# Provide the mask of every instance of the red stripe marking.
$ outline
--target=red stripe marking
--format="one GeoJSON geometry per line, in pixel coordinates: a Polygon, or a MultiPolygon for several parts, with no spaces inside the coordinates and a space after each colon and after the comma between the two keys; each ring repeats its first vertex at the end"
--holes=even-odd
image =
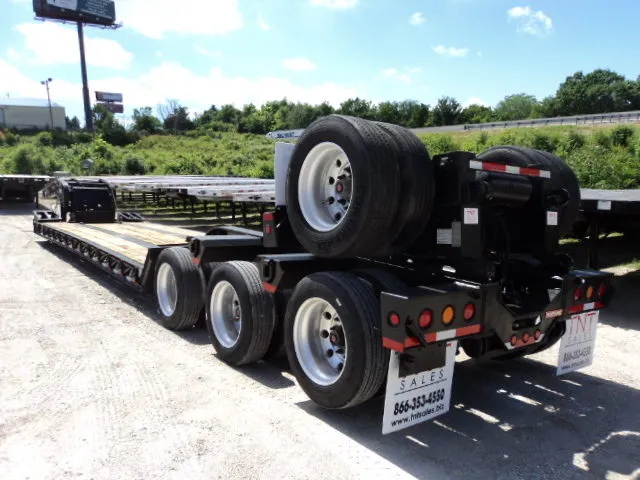
{"type": "Polygon", "coordinates": [[[437,333],[429,333],[425,335],[425,339],[428,343],[432,343],[437,341],[437,333]]]}
{"type": "Polygon", "coordinates": [[[579,313],[583,311],[583,306],[581,305],[578,305],[570,307],[568,309],[569,314],[570,313],[579,313]]]}
{"type": "Polygon", "coordinates": [[[396,351],[403,352],[404,352],[404,347],[403,343],[395,341],[391,339],[384,337],[383,338],[383,347],[389,349],[396,351]]]}
{"type": "Polygon", "coordinates": [[[605,307],[604,303],[600,302],[595,302],[595,304],[594,308],[596,309],[600,309],[605,307]]]}
{"type": "Polygon", "coordinates": [[[265,282],[263,282],[263,286],[266,291],[270,293],[275,293],[277,290],[277,286],[275,286],[269,283],[265,282]]]}
{"type": "Polygon", "coordinates": [[[475,334],[481,332],[482,330],[482,325],[478,324],[476,325],[471,325],[469,326],[456,329],[456,337],[458,337],[475,334]]]}
{"type": "Polygon", "coordinates": [[[420,346],[421,345],[418,339],[411,337],[404,339],[404,348],[408,348],[420,346]]]}
{"type": "Polygon", "coordinates": [[[482,162],[482,168],[483,170],[500,172],[505,172],[506,170],[507,165],[488,162],[482,162]]]}
{"type": "Polygon", "coordinates": [[[540,176],[540,170],[531,168],[521,167],[520,170],[520,174],[530,176],[540,176]]]}

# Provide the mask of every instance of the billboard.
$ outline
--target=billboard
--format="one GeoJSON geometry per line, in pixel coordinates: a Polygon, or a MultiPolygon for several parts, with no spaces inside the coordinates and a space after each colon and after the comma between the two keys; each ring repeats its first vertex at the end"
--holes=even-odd
{"type": "Polygon", "coordinates": [[[109,102],[122,102],[123,100],[123,95],[120,93],[116,93],[104,92],[96,91],[95,93],[97,102],[98,101],[109,102]]]}
{"type": "Polygon", "coordinates": [[[33,7],[36,16],[43,18],[62,20],[108,26],[114,25],[116,19],[115,8],[115,4],[113,0],[33,0],[33,7]]]}
{"type": "Polygon", "coordinates": [[[98,101],[97,105],[100,105],[112,113],[117,114],[121,114],[124,112],[124,108],[122,104],[100,102],[99,102],[98,101]]]}

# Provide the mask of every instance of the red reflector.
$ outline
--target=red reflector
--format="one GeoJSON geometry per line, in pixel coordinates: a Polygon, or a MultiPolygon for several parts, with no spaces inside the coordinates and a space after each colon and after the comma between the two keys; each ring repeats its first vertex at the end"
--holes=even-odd
{"type": "Polygon", "coordinates": [[[395,327],[399,325],[401,321],[401,320],[398,314],[394,312],[391,312],[388,317],[388,321],[390,325],[395,327]]]}
{"type": "Polygon", "coordinates": [[[475,307],[473,303],[468,303],[464,308],[464,313],[463,311],[464,318],[466,321],[470,321],[474,317],[475,313],[475,307]]]}
{"type": "Polygon", "coordinates": [[[273,233],[272,232],[273,230],[271,225],[265,225],[265,234],[269,235],[273,233]]]}
{"type": "Polygon", "coordinates": [[[580,286],[576,288],[574,292],[574,301],[577,302],[581,300],[582,298],[583,290],[581,286],[580,286]]]}
{"type": "Polygon", "coordinates": [[[598,289],[598,298],[601,299],[605,296],[607,292],[607,288],[605,284],[603,283],[601,283],[598,289]]]}
{"type": "Polygon", "coordinates": [[[542,334],[543,333],[539,330],[536,330],[534,334],[534,336],[535,340],[539,340],[542,334]]]}
{"type": "Polygon", "coordinates": [[[518,337],[515,335],[513,335],[510,341],[511,345],[515,347],[517,345],[518,341],[518,337]]]}
{"type": "Polygon", "coordinates": [[[263,221],[273,221],[274,219],[274,214],[271,212],[266,212],[264,213],[263,214],[263,221]]]}
{"type": "Polygon", "coordinates": [[[527,332],[525,332],[522,337],[522,339],[524,343],[528,343],[530,339],[530,334],[527,332]]]}
{"type": "Polygon", "coordinates": [[[433,315],[431,311],[429,310],[425,310],[420,314],[419,319],[419,325],[421,329],[427,329],[431,324],[433,319],[433,315]]]}

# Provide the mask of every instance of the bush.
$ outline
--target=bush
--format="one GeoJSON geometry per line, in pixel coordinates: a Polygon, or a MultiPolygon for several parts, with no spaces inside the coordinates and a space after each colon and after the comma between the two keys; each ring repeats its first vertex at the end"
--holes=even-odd
{"type": "Polygon", "coordinates": [[[37,135],[37,142],[42,146],[52,146],[53,144],[53,138],[51,133],[49,132],[42,132],[37,135]]]}
{"type": "Polygon", "coordinates": [[[146,172],[146,168],[144,162],[138,157],[131,155],[127,155],[124,159],[123,174],[130,175],[144,175],[146,172]]]}
{"type": "Polygon", "coordinates": [[[544,133],[534,130],[531,143],[532,148],[552,153],[556,151],[558,140],[557,136],[544,133]]]}
{"type": "Polygon", "coordinates": [[[563,143],[563,148],[565,152],[570,153],[576,150],[583,148],[586,143],[586,139],[584,135],[577,131],[571,129],[568,133],[563,143]]]}
{"type": "Polygon", "coordinates": [[[620,147],[614,147],[611,151],[599,145],[588,145],[570,155],[567,160],[579,179],[582,188],[617,189],[640,188],[640,159],[630,156],[627,150],[620,147]]]}
{"type": "Polygon", "coordinates": [[[450,135],[432,134],[428,134],[423,137],[422,140],[431,156],[449,152],[455,151],[459,149],[453,139],[450,135]]]}
{"type": "Polygon", "coordinates": [[[635,130],[631,127],[626,125],[617,126],[611,130],[611,141],[612,145],[627,148],[629,145],[631,139],[634,135],[635,130]]]}
{"type": "Polygon", "coordinates": [[[32,145],[25,145],[18,148],[8,162],[5,168],[11,173],[20,174],[41,174],[45,173],[45,170],[42,158],[37,149],[32,145]]]}

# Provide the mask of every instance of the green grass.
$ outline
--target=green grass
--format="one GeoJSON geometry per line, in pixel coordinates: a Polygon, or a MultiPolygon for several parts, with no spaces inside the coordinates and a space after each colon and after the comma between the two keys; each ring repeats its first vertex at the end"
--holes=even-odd
{"type": "MultiPolygon", "coordinates": [[[[114,147],[98,137],[93,139],[88,134],[76,133],[70,135],[45,132],[36,135],[24,136],[0,132],[0,173],[51,173],[57,170],[66,170],[75,175],[83,174],[82,161],[88,158],[95,160],[91,174],[184,174],[233,175],[272,178],[274,142],[261,135],[212,132],[198,136],[195,131],[182,136],[148,136],[127,147],[114,147]]],[[[420,136],[431,155],[457,150],[465,150],[477,153],[496,145],[516,145],[536,148],[554,153],[567,161],[576,173],[583,188],[640,188],[640,127],[635,125],[619,125],[611,127],[549,127],[457,132],[450,134],[425,134],[420,136]]]]}

